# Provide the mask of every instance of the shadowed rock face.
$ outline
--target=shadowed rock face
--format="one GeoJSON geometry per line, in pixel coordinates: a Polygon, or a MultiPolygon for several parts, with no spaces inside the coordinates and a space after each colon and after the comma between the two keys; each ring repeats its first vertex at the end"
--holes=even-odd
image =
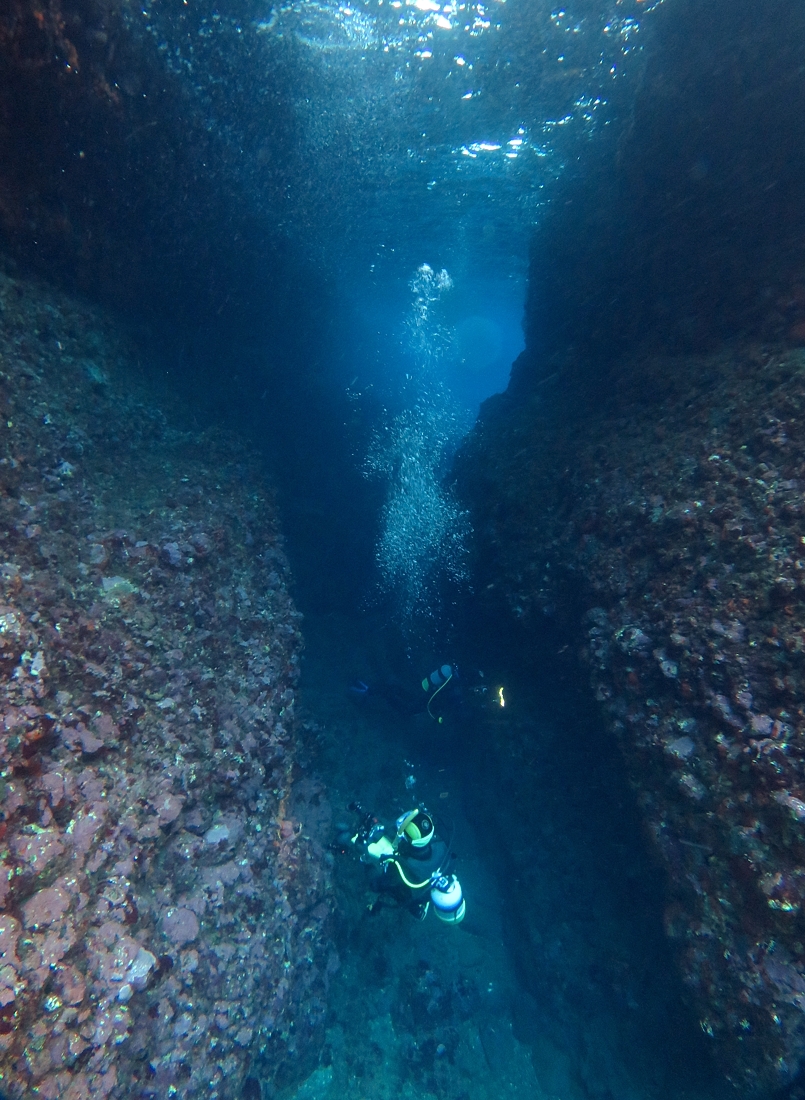
{"type": "Polygon", "coordinates": [[[646,33],[645,68],[639,87],[617,91],[620,123],[588,149],[556,185],[532,244],[532,272],[526,315],[527,349],[513,373],[514,386],[525,389],[557,370],[577,368],[591,377],[600,377],[607,364],[638,347],[676,352],[710,350],[739,333],[761,339],[805,338],[801,277],[804,233],[805,117],[799,108],[805,89],[805,79],[796,50],[805,33],[805,15],[801,8],[775,0],[760,14],[751,0],[682,2],[660,7],[646,33]]]}
{"type": "Polygon", "coordinates": [[[508,394],[488,402],[457,466],[478,537],[478,591],[538,640],[550,622],[576,644],[609,727],[622,750],[650,836],[668,874],[666,929],[698,1016],[726,1073],[746,1095],[765,1096],[801,1077],[805,1056],[805,634],[805,563],[802,510],[805,475],[805,403],[803,178],[787,150],[803,146],[788,95],[803,80],[789,53],[797,12],[754,28],[747,5],[698,5],[706,35],[683,50],[683,31],[698,21],[684,3],[661,14],[632,120],[607,161],[586,164],[590,179],[563,183],[536,240],[527,317],[528,343],[508,394]]]}
{"type": "Polygon", "coordinates": [[[504,398],[488,406],[485,421],[462,458],[462,478],[472,487],[476,530],[482,533],[479,588],[538,636],[548,615],[575,639],[603,713],[623,753],[651,837],[669,875],[665,924],[704,1031],[713,1038],[726,1073],[747,1092],[762,1095],[797,1076],[805,1053],[803,907],[805,896],[805,677],[803,631],[802,487],[805,482],[805,354],[738,349],[718,357],[642,361],[619,373],[606,407],[514,406],[504,398]],[[667,381],[639,400],[634,395],[648,372],[667,381]]]}
{"type": "MultiPolygon", "coordinates": [[[[333,293],[320,264],[311,256],[303,217],[290,217],[287,203],[301,191],[297,125],[285,97],[289,74],[274,70],[256,50],[254,23],[266,15],[259,0],[226,0],[219,23],[208,5],[131,4],[124,0],[11,0],[0,6],[0,246],[26,269],[111,307],[135,327],[146,359],[157,358],[205,419],[228,420],[253,434],[282,473],[280,490],[292,505],[305,495],[335,519],[312,537],[303,511],[288,509],[285,531],[298,547],[325,538],[339,561],[338,576],[350,577],[353,562],[372,560],[354,533],[367,519],[369,487],[354,462],[355,439],[346,439],[342,391],[335,398],[323,362],[332,359],[333,293]],[[329,478],[323,478],[314,454],[326,434],[333,456],[329,478]],[[172,64],[181,49],[193,63],[172,64]]],[[[297,567],[321,601],[359,598],[319,578],[322,571],[297,552],[297,567]]]]}
{"type": "MultiPolygon", "coordinates": [[[[293,258],[275,233],[285,168],[291,161],[287,112],[273,83],[264,76],[258,90],[240,88],[234,73],[220,80],[233,100],[244,93],[263,108],[263,137],[272,154],[264,158],[249,196],[238,176],[239,163],[223,135],[193,99],[193,82],[179,80],[162,59],[156,38],[145,31],[142,7],[119,0],[8,0],[0,16],[0,234],[24,262],[108,301],[146,315],[152,312],[181,321],[208,313],[219,322],[252,320],[289,281],[293,258]],[[283,267],[283,280],[271,276],[278,264],[283,267]]],[[[197,38],[199,14],[177,11],[174,21],[178,38],[197,38]]],[[[251,3],[229,5],[228,16],[250,19],[251,3]]]]}

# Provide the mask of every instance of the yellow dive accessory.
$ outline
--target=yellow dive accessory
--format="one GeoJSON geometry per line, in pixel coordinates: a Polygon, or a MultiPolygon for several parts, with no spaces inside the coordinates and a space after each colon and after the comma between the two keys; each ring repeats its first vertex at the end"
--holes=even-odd
{"type": "MultiPolygon", "coordinates": [[[[430,884],[432,876],[419,883],[410,881],[406,876],[399,862],[396,858],[395,846],[384,834],[378,840],[367,845],[367,853],[372,859],[377,861],[385,867],[391,862],[399,873],[404,884],[414,890],[420,889],[430,884]]],[[[413,811],[411,817],[415,816],[419,811],[413,811]]]]}
{"type": "Polygon", "coordinates": [[[392,861],[398,872],[404,884],[410,888],[416,890],[421,889],[431,884],[433,880],[433,876],[429,875],[427,879],[419,883],[410,881],[406,876],[401,865],[397,859],[393,859],[392,861]]]}

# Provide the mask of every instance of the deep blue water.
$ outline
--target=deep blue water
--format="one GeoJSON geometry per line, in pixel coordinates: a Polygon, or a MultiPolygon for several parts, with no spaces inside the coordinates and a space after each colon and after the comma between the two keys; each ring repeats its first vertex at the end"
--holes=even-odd
{"type": "MultiPolygon", "coordinates": [[[[378,432],[389,438],[402,411],[418,406],[421,457],[415,477],[439,474],[485,398],[506,388],[512,363],[521,351],[530,241],[558,181],[620,127],[642,72],[644,48],[658,3],[579,3],[573,9],[521,0],[446,4],[373,1],[361,3],[247,3],[213,6],[145,3],[129,17],[135,33],[178,86],[182,112],[194,121],[186,133],[188,170],[200,179],[198,203],[211,185],[219,212],[199,207],[205,223],[176,247],[226,252],[227,238],[243,242],[254,271],[217,269],[212,307],[245,312],[221,336],[215,317],[178,301],[190,313],[181,331],[169,325],[166,370],[186,381],[195,400],[230,404],[234,416],[263,436],[281,474],[287,533],[297,549],[297,575],[308,607],[354,606],[377,599],[375,550],[390,522],[378,512],[389,499],[389,469],[367,480],[365,464],[378,432]],[[430,303],[415,342],[410,328],[417,301],[411,283],[422,264],[448,274],[451,286],[430,303]],[[338,580],[322,592],[319,547],[311,532],[326,515],[326,558],[337,563],[338,580]],[[270,235],[263,246],[247,243],[253,226],[270,235]],[[287,281],[279,274],[291,258],[296,272],[287,281]],[[221,360],[235,367],[221,387],[221,360]]],[[[415,548],[398,537],[396,551],[419,578],[438,560],[445,575],[462,575],[462,546],[437,545],[451,505],[432,521],[433,541],[415,548]]],[[[402,508],[424,506],[421,496],[392,502],[400,525],[402,508]]],[[[385,594],[399,603],[400,576],[385,594]]],[[[402,603],[419,598],[410,589],[402,603]]]]}
{"type": "Polygon", "coordinates": [[[248,3],[206,8],[144,3],[136,25],[150,36],[168,70],[176,74],[189,101],[186,107],[218,141],[219,170],[231,189],[237,184],[257,217],[262,213],[298,254],[331,277],[340,315],[350,317],[360,334],[343,374],[382,386],[399,363],[399,326],[411,301],[406,286],[420,263],[448,270],[454,282],[446,319],[460,330],[478,319],[492,334],[488,353],[470,355],[462,344],[445,370],[460,400],[471,405],[506,386],[505,367],[521,349],[520,310],[524,300],[530,235],[554,182],[628,109],[630,90],[640,78],[642,46],[658,2],[579,3],[572,8],[520,0],[445,4],[371,0],[361,3],[248,3]]]}

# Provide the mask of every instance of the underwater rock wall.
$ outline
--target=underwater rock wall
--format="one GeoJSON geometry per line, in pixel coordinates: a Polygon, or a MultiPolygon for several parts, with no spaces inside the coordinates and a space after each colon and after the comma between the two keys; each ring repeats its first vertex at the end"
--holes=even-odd
{"type": "Polygon", "coordinates": [[[645,37],[641,81],[616,93],[617,124],[557,181],[534,234],[526,315],[526,350],[514,366],[509,394],[488,402],[457,466],[478,539],[477,587],[493,613],[506,607],[539,649],[558,630],[578,645],[609,728],[619,742],[650,834],[668,877],[667,927],[704,1034],[743,1095],[764,1096],[800,1077],[805,1055],[805,742],[803,490],[805,486],[805,254],[802,87],[802,8],[775,1],[761,12],[750,0],[680,0],[655,11],[645,37]]]}
{"type": "Polygon", "coordinates": [[[301,163],[302,125],[291,105],[298,74],[271,54],[265,33],[267,8],[260,0],[229,0],[222,5],[116,0],[5,0],[0,5],[0,246],[26,269],[127,315],[152,359],[161,358],[176,388],[183,387],[200,416],[251,434],[257,448],[270,457],[283,498],[285,535],[293,545],[298,586],[321,607],[354,606],[371,560],[371,541],[359,535],[377,511],[372,491],[354,463],[354,453],[365,447],[369,420],[344,398],[347,380],[332,372],[343,343],[332,281],[312,240],[308,188],[311,166],[301,163]],[[317,457],[328,449],[327,473],[317,457]]]}
{"type": "Polygon", "coordinates": [[[235,1097],[247,1069],[280,1083],[303,1071],[322,1029],[326,973],[327,871],[318,836],[329,808],[314,780],[302,777],[294,703],[301,640],[273,503],[253,455],[222,432],[198,430],[180,409],[165,416],[125,340],[99,311],[2,271],[0,278],[0,1069],[3,1095],[54,1097],[235,1097]]]}
{"type": "Polygon", "coordinates": [[[590,400],[585,391],[518,402],[506,394],[490,401],[459,462],[460,479],[473,503],[479,555],[477,588],[491,607],[504,608],[536,639],[543,635],[547,616],[577,643],[608,726],[618,741],[651,839],[668,876],[665,924],[702,1027],[725,1071],[745,1095],[765,1096],[799,1076],[805,1057],[805,397],[805,352],[736,345],[714,356],[633,360],[613,371],[607,400],[590,400]]]}
{"type": "Polygon", "coordinates": [[[277,79],[249,51],[235,46],[265,9],[253,0],[233,0],[223,17],[198,5],[155,5],[119,0],[7,0],[0,8],[0,236],[4,249],[44,276],[145,318],[157,316],[196,327],[205,316],[220,327],[266,331],[292,305],[297,319],[301,303],[291,292],[305,262],[291,246],[283,226],[285,194],[296,162],[294,126],[277,79]],[[256,134],[260,154],[245,160],[242,137],[230,133],[233,115],[256,134]],[[203,96],[195,81],[214,72],[216,96],[203,96]]]}
{"type": "Polygon", "coordinates": [[[800,280],[805,262],[805,114],[800,110],[805,88],[799,45],[805,36],[805,9],[786,0],[772,0],[760,10],[754,0],[676,0],[658,7],[641,26],[642,73],[636,84],[626,77],[611,93],[611,123],[558,178],[540,215],[531,249],[531,279],[526,310],[526,349],[512,372],[513,384],[525,391],[548,376],[568,369],[585,372],[593,384],[605,377],[608,365],[637,347],[676,353],[711,351],[737,334],[753,339],[805,341],[805,301],[800,280]]]}

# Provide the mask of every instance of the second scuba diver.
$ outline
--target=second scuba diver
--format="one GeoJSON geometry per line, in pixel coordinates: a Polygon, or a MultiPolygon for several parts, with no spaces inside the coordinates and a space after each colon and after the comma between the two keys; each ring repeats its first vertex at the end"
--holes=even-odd
{"type": "Polygon", "coordinates": [[[369,684],[361,680],[354,681],[350,687],[351,695],[357,700],[372,697],[380,697],[399,714],[407,717],[426,712],[435,723],[442,724],[446,718],[451,718],[460,711],[462,700],[458,672],[455,665],[444,664],[422,679],[420,687],[403,684],[397,680],[390,680],[369,684]]]}

